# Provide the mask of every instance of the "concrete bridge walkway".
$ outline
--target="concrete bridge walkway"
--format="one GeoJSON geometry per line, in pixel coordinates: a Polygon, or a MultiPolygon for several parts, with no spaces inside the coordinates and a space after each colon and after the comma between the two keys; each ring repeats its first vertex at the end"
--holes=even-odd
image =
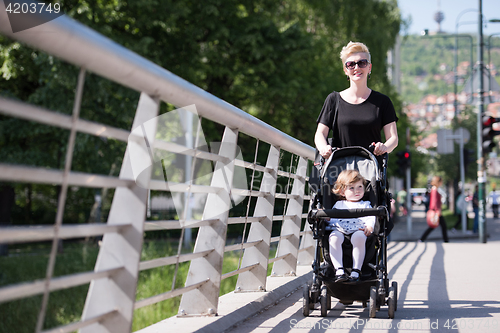
{"type": "Polygon", "coordinates": [[[500,291],[498,284],[500,273],[500,220],[495,220],[487,213],[487,226],[489,235],[487,243],[480,243],[476,235],[464,235],[460,232],[450,234],[450,243],[442,243],[440,230],[435,230],[425,243],[417,242],[418,238],[426,227],[423,210],[415,210],[413,214],[413,234],[407,235],[405,222],[397,223],[389,241],[388,257],[390,280],[398,282],[398,309],[393,320],[387,318],[387,306],[382,307],[375,318],[369,319],[368,310],[359,303],[346,307],[332,299],[332,308],[325,317],[321,317],[319,309],[312,311],[309,317],[302,316],[302,286],[311,276],[310,267],[302,267],[297,278],[269,278],[269,293],[229,294],[221,298],[220,316],[201,318],[171,318],[141,331],[142,333],[163,332],[259,332],[370,332],[500,332],[500,291]]]}

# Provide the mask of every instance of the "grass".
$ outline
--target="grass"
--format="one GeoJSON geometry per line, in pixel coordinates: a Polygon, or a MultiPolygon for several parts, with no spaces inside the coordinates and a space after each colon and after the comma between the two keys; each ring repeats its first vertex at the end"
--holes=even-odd
{"type": "MultiPolygon", "coordinates": [[[[10,248],[10,255],[6,257],[0,257],[0,286],[31,281],[44,278],[50,250],[49,244],[35,246],[26,246],[16,249],[10,248]]],[[[88,290],[89,284],[77,287],[50,293],[44,329],[55,327],[80,320],[88,290]]],[[[41,295],[31,297],[0,304],[0,333],[31,333],[35,331],[36,323],[42,300],[41,295]]],[[[58,276],[93,270],[99,249],[98,244],[88,243],[64,243],[64,253],[58,254],[54,271],[54,276],[58,276]]],[[[175,264],[139,272],[136,300],[139,300],[170,291],[172,287],[175,270],[175,264]]],[[[179,296],[136,310],[134,314],[132,331],[138,330],[177,314],[181,296],[179,296]]],[[[149,260],[155,258],[169,256],[177,253],[177,244],[164,241],[148,241],[144,243],[141,260],[149,260]]],[[[239,258],[239,251],[225,253],[223,267],[223,274],[237,269],[239,258]]],[[[175,289],[183,287],[189,268],[189,263],[181,263],[178,268],[175,289]]],[[[226,279],[221,282],[220,295],[233,291],[236,285],[237,275],[226,279]]],[[[269,276],[272,264],[268,268],[269,276]]]]}
{"type": "MultiPolygon", "coordinates": [[[[49,257],[50,245],[26,246],[11,250],[11,255],[7,257],[0,257],[0,286],[30,281],[44,278],[49,257]]],[[[83,285],[78,287],[58,291],[50,293],[44,329],[76,321],[80,319],[89,285],[83,285]]],[[[0,304],[0,333],[22,333],[27,332],[31,333],[35,331],[36,323],[42,300],[41,294],[31,297],[0,304]]],[[[64,253],[58,254],[54,271],[54,276],[59,276],[93,270],[98,251],[98,246],[87,243],[68,243],[64,248],[64,253]]]]}
{"type": "MultiPolygon", "coordinates": [[[[457,221],[458,217],[450,210],[447,209],[442,211],[443,216],[445,219],[447,227],[447,229],[452,229],[455,225],[457,221]]],[[[468,230],[472,230],[474,221],[473,218],[467,218],[467,228],[468,230]]],[[[461,223],[460,224],[458,228],[456,229],[461,230],[462,230],[461,223]]]]}

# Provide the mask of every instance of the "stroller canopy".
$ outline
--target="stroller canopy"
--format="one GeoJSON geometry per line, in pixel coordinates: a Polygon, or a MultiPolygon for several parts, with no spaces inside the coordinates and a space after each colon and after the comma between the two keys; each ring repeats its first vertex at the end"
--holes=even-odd
{"type": "Polygon", "coordinates": [[[358,170],[363,177],[368,181],[376,180],[375,181],[380,180],[379,163],[375,156],[366,149],[362,147],[347,147],[345,148],[340,148],[334,151],[323,167],[321,175],[325,182],[333,185],[341,171],[346,170],[358,170]]]}

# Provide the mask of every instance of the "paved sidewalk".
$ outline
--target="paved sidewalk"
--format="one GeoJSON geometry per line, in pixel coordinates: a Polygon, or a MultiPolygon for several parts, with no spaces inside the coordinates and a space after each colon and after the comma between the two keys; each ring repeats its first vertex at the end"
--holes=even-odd
{"type": "Polygon", "coordinates": [[[480,244],[478,235],[464,234],[460,231],[453,233],[449,232],[450,243],[443,244],[440,228],[432,232],[425,243],[416,242],[427,227],[423,209],[415,206],[412,216],[412,232],[408,236],[406,220],[397,222],[390,236],[388,251],[390,280],[398,282],[398,309],[395,319],[387,319],[387,307],[383,306],[375,318],[369,318],[367,310],[359,302],[347,308],[332,298],[333,307],[326,317],[321,317],[318,309],[314,310],[309,317],[302,316],[302,286],[312,277],[311,266],[298,266],[297,277],[268,277],[267,292],[241,293],[232,292],[221,297],[217,317],[172,317],[139,331],[141,333],[161,333],[165,332],[188,333],[192,332],[209,333],[230,332],[238,333],[325,332],[333,331],[337,333],[370,332],[382,333],[445,332],[460,329],[460,333],[491,332],[497,333],[500,325],[500,289],[495,287],[500,273],[500,265],[492,264],[500,261],[500,219],[493,219],[491,213],[487,211],[487,244],[480,244]],[[472,263],[482,269],[473,269],[470,273],[464,274],[464,263],[472,263]]]}
{"type": "Polygon", "coordinates": [[[500,219],[492,219],[491,212],[487,212],[487,229],[489,236],[486,244],[480,243],[478,235],[450,234],[450,243],[443,243],[440,229],[433,231],[425,242],[417,241],[427,227],[422,210],[413,212],[412,234],[408,235],[406,221],[397,223],[391,235],[392,239],[388,245],[388,267],[390,280],[398,282],[398,309],[393,320],[388,318],[387,306],[382,306],[374,318],[369,318],[368,309],[358,302],[346,307],[332,298],[332,309],[328,311],[326,317],[320,317],[319,305],[307,318],[302,315],[302,293],[298,290],[265,311],[244,321],[225,333],[282,333],[286,332],[351,333],[367,332],[372,333],[432,333],[436,332],[485,333],[496,333],[500,331],[500,290],[497,286],[500,273],[500,265],[496,264],[500,261],[500,219]]]}
{"type": "MultiPolygon", "coordinates": [[[[406,216],[397,218],[396,221],[395,226],[390,235],[389,241],[418,241],[419,239],[428,227],[425,218],[424,206],[413,206],[412,218],[411,233],[408,233],[408,225],[406,216]]],[[[473,234],[470,230],[464,234],[461,228],[455,231],[448,230],[449,241],[469,239],[479,241],[479,234],[473,234]]],[[[493,219],[492,212],[487,211],[486,215],[487,221],[487,232],[490,236],[493,234],[490,226],[493,227],[500,222],[500,220],[493,219]]],[[[430,233],[426,241],[431,241],[442,240],[442,232],[439,225],[435,230],[430,233]]],[[[469,219],[472,220],[474,216],[472,212],[469,212],[469,219]]]]}

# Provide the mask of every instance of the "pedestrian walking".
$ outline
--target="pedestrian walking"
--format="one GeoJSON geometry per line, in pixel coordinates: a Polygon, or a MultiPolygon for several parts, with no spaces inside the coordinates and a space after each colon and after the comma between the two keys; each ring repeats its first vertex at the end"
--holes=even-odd
{"type": "MultiPolygon", "coordinates": [[[[465,199],[466,197],[465,193],[463,193],[460,189],[455,203],[455,215],[457,219],[457,220],[453,228],[452,227],[452,232],[456,232],[456,229],[461,225],[462,219],[462,211],[467,211],[467,203],[465,199]]],[[[466,222],[467,220],[467,214],[466,216],[466,222]]]]}
{"type": "MultiPolygon", "coordinates": [[[[446,222],[442,214],[441,209],[441,196],[439,192],[438,193],[438,189],[442,184],[442,178],[438,176],[434,176],[431,182],[432,188],[430,194],[429,210],[435,211],[435,212],[439,217],[439,224],[441,228],[442,232],[443,240],[446,244],[449,241],[447,233],[447,229],[446,222]]],[[[421,242],[424,242],[428,236],[435,228],[430,226],[423,234],[420,239],[421,242]]]]}
{"type": "Polygon", "coordinates": [[[472,203],[473,208],[474,216],[473,233],[478,233],[479,210],[478,188],[478,185],[477,186],[476,184],[475,189],[473,194],[472,203]]]}
{"type": "Polygon", "coordinates": [[[491,204],[494,218],[498,218],[499,205],[500,201],[500,196],[496,191],[496,185],[494,182],[492,185],[492,190],[489,195],[489,199],[491,204]]]}

